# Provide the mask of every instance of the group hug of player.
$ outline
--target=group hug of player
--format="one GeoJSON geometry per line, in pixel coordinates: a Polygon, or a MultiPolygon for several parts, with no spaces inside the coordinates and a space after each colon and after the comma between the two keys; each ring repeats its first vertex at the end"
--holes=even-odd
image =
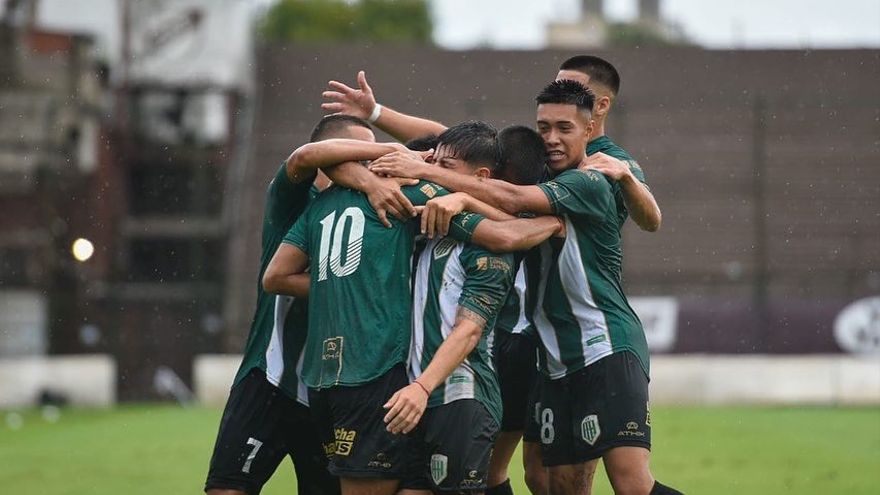
{"type": "Polygon", "coordinates": [[[604,121],[619,90],[620,79],[612,64],[597,57],[579,56],[563,62],[556,79],[537,94],[537,130],[515,125],[498,132],[486,122],[467,122],[450,127],[378,105],[362,71],[356,89],[332,80],[322,107],[330,113],[317,124],[308,143],[296,149],[279,169],[266,194],[257,307],[243,358],[222,418],[205,488],[209,494],[258,493],[286,455],[292,456],[300,494],[383,495],[430,492],[513,494],[506,468],[522,438],[526,483],[533,494],[588,494],[600,458],[617,494],[678,494],[654,479],[649,468],[651,426],[648,402],[649,358],[644,332],[621,288],[621,229],[629,214],[646,231],[658,229],[661,215],[638,164],[604,134],[604,121]],[[405,143],[376,143],[370,123],[405,143]]]}

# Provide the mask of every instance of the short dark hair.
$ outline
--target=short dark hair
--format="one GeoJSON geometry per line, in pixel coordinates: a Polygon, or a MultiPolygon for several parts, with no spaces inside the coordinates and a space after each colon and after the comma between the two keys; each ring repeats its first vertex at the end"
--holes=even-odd
{"type": "Polygon", "coordinates": [[[511,125],[501,130],[498,134],[498,141],[500,152],[500,162],[499,177],[514,184],[521,185],[534,185],[541,181],[545,175],[547,155],[545,145],[541,136],[534,130],[528,127],[520,125],[511,125]]]}
{"type": "Polygon", "coordinates": [[[469,121],[451,126],[438,136],[437,146],[445,146],[449,148],[453,157],[463,160],[472,165],[486,166],[493,171],[498,168],[499,154],[497,142],[497,130],[489,124],[481,121],[469,121]]]}
{"type": "Polygon", "coordinates": [[[326,115],[316,124],[310,136],[310,142],[315,142],[333,137],[331,134],[336,134],[352,126],[360,126],[372,130],[370,124],[364,120],[357,117],[340,114],[326,115]]]}
{"type": "Polygon", "coordinates": [[[595,101],[595,97],[592,91],[580,83],[572,80],[558,80],[552,82],[543,88],[539,94],[535,98],[537,104],[568,104],[577,106],[579,109],[591,113],[595,101]]]}
{"type": "Polygon", "coordinates": [[[432,133],[430,134],[412,139],[406,142],[404,146],[413,151],[422,151],[420,152],[428,151],[432,149],[436,149],[439,139],[437,135],[432,133]]]}
{"type": "Polygon", "coordinates": [[[609,88],[615,96],[619,93],[620,87],[620,75],[614,66],[609,62],[599,57],[588,55],[578,55],[568,59],[561,64],[559,70],[568,70],[581,72],[589,76],[591,81],[594,81],[609,88]]]}

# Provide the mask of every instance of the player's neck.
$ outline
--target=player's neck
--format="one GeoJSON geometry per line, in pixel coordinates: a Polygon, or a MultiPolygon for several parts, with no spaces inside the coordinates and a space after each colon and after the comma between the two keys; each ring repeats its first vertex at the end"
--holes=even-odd
{"type": "Polygon", "coordinates": [[[598,121],[595,121],[595,128],[592,133],[590,137],[589,142],[595,141],[595,140],[605,136],[605,131],[604,118],[598,121]]]}

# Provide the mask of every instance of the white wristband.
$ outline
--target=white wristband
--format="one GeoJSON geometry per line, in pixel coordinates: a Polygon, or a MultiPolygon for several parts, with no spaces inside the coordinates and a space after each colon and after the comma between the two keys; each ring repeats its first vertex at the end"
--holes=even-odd
{"type": "Polygon", "coordinates": [[[376,103],[372,112],[368,118],[367,120],[371,123],[375,123],[381,115],[382,105],[376,103]]]}

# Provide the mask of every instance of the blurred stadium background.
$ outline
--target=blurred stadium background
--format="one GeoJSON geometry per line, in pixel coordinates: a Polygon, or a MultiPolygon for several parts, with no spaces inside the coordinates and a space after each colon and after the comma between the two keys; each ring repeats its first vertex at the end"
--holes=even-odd
{"type": "MultiPolygon", "coordinates": [[[[821,32],[817,42],[750,39],[747,20],[733,23],[740,40],[726,44],[692,36],[693,26],[669,17],[686,1],[630,1],[631,16],[608,16],[620,1],[549,1],[557,15],[546,15],[535,45],[513,47],[498,33],[501,14],[470,38],[456,38],[448,25],[469,14],[458,1],[207,0],[4,0],[0,5],[0,416],[0,484],[22,493],[106,493],[132,488],[173,493],[200,489],[223,402],[247,332],[254,303],[263,194],[274,170],[320,118],[320,94],[329,78],[351,82],[363,68],[381,103],[450,123],[479,118],[499,126],[534,121],[533,95],[572,53],[594,53],[612,61],[623,74],[622,90],[608,133],[641,161],[664,215],[659,233],[625,232],[625,284],[649,336],[653,357],[652,399],[658,407],[656,461],[666,478],[695,493],[873,493],[880,482],[880,266],[880,3],[848,0],[838,8],[826,2],[765,2],[771,14],[791,4],[819,23],[828,9],[850,7],[850,19],[873,18],[877,28],[852,42],[821,32]],[[81,448],[102,455],[77,458],[81,448]]],[[[266,493],[290,493],[290,473],[282,473],[266,493]]],[[[514,9],[503,2],[487,1],[481,8],[514,9]]]]}

